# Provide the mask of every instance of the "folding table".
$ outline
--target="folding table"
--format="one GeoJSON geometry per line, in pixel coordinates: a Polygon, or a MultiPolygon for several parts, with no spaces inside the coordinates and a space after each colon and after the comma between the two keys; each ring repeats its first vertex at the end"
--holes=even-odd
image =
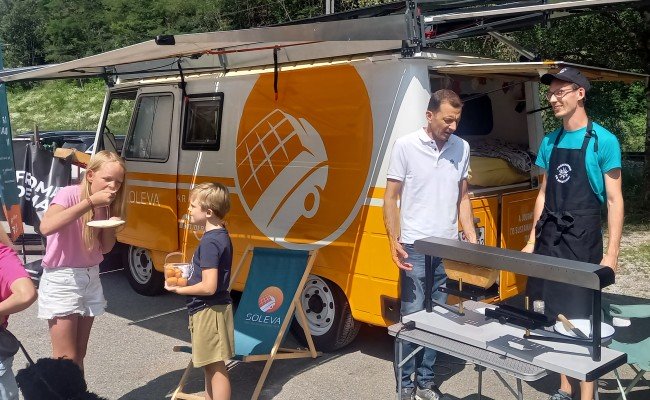
{"type": "MultiPolygon", "coordinates": [[[[592,381],[626,363],[625,353],[605,348],[601,349],[600,361],[593,361],[590,347],[578,344],[542,341],[524,338],[525,329],[509,324],[502,324],[493,319],[489,319],[474,310],[486,307],[495,307],[480,302],[464,301],[465,315],[460,316],[440,307],[434,307],[432,312],[420,311],[403,317],[403,322],[388,327],[390,335],[395,336],[398,343],[398,368],[400,372],[404,362],[426,347],[435,349],[492,370],[519,400],[523,400],[522,381],[534,381],[547,375],[548,371],[558,372],[580,380],[592,381]],[[401,354],[401,344],[404,340],[420,346],[412,353],[405,356],[401,354]],[[498,373],[504,373],[517,378],[517,393],[511,388],[498,373]],[[403,329],[406,323],[415,324],[413,329],[403,329]]],[[[544,330],[534,330],[534,334],[551,337],[560,335],[544,330]]],[[[479,367],[478,394],[480,400],[482,388],[482,369],[479,367]]]]}

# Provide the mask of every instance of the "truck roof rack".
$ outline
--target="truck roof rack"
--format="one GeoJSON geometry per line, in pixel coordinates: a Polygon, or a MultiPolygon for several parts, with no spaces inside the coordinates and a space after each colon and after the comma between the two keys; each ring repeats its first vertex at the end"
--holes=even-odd
{"type": "Polygon", "coordinates": [[[273,53],[277,47],[278,64],[376,53],[401,51],[402,56],[410,57],[433,47],[441,41],[484,35],[494,32],[508,32],[525,28],[551,19],[597,11],[606,11],[616,7],[650,4],[650,0],[512,0],[490,1],[462,0],[408,0],[261,28],[168,36],[77,60],[25,72],[10,73],[0,77],[0,82],[79,77],[92,77],[141,76],[145,77],[177,75],[181,59],[183,72],[198,72],[261,67],[274,64],[273,53]]]}

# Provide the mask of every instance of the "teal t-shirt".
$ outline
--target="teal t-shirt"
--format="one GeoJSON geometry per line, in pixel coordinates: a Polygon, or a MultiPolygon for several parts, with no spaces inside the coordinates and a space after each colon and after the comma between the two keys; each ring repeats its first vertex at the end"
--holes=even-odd
{"type": "MultiPolygon", "coordinates": [[[[593,128],[598,140],[598,152],[594,151],[595,137],[590,139],[586,152],[586,164],[587,172],[591,186],[601,203],[605,203],[606,193],[604,181],[604,174],[615,168],[621,168],[621,152],[619,143],[616,136],[603,127],[593,121],[593,128]]],[[[536,161],[536,165],[544,169],[548,175],[548,170],[552,149],[560,130],[559,128],[547,134],[542,140],[536,161]]],[[[586,132],[586,127],[573,131],[565,131],[562,136],[558,144],[558,148],[570,149],[580,149],[586,132]]]]}

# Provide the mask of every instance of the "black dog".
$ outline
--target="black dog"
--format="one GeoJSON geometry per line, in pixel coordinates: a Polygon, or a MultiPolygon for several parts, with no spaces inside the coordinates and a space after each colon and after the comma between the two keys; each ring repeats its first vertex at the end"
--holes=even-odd
{"type": "Polygon", "coordinates": [[[16,376],[16,380],[25,400],[109,400],[87,391],[87,385],[82,372],[78,365],[68,359],[59,358],[59,359],[44,358],[39,360],[34,364],[18,371],[16,376]]]}

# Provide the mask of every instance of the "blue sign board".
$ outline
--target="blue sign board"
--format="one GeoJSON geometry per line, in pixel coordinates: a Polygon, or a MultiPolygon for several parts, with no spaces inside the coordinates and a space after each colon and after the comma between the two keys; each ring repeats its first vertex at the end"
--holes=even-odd
{"type": "MultiPolygon", "coordinates": [[[[0,197],[2,201],[3,210],[10,227],[12,240],[15,240],[23,231],[23,227],[19,205],[19,196],[16,179],[16,173],[14,163],[10,121],[7,97],[5,84],[0,81],[0,197]]],[[[3,69],[2,45],[0,43],[0,70],[3,69]]]]}
{"type": "Polygon", "coordinates": [[[307,266],[309,255],[308,251],[262,248],[255,248],[244,290],[234,317],[235,339],[235,351],[238,356],[269,354],[277,338],[290,306],[307,266]]]}

